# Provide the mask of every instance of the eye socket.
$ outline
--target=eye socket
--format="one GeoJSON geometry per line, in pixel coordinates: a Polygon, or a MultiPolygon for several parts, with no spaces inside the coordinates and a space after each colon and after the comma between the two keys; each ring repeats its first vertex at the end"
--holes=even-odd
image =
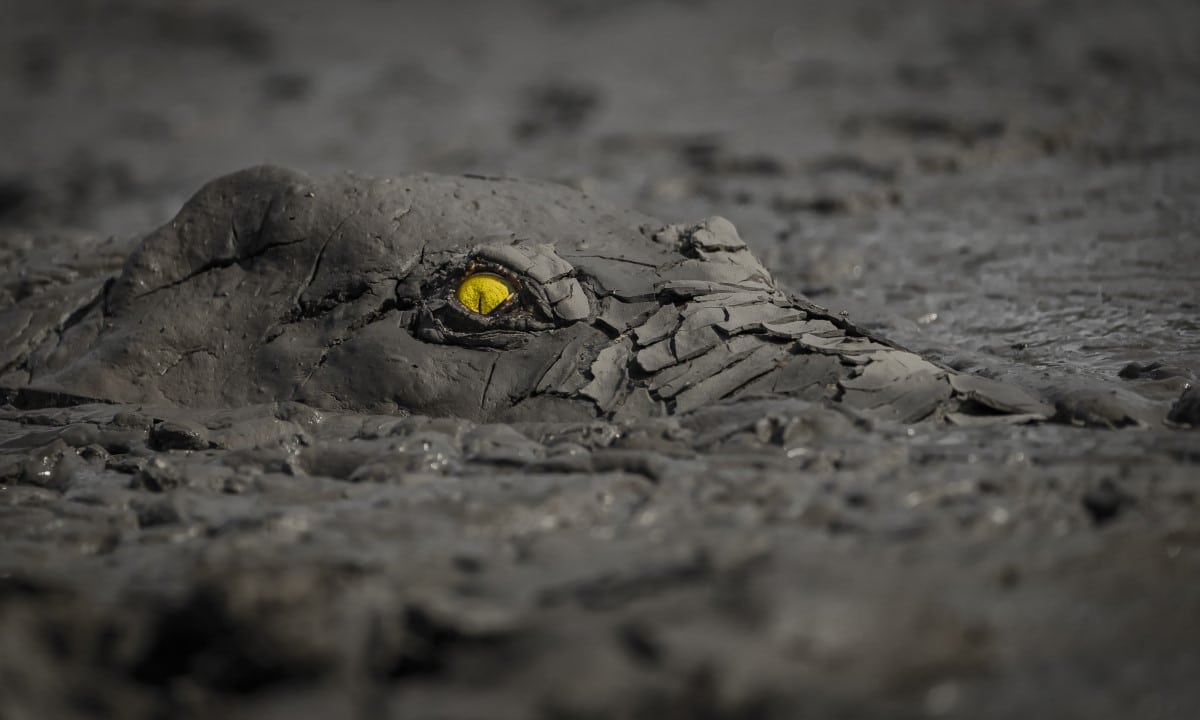
{"type": "Polygon", "coordinates": [[[489,315],[506,302],[516,293],[510,282],[498,274],[486,272],[476,272],[468,275],[461,280],[456,291],[456,298],[463,306],[472,312],[482,315],[489,315]]]}

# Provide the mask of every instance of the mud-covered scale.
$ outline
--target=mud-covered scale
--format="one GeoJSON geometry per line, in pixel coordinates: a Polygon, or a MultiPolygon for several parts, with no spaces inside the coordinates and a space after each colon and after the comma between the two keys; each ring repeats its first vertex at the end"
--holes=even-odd
{"type": "Polygon", "coordinates": [[[673,414],[737,398],[785,396],[827,401],[861,415],[903,422],[942,420],[961,423],[1044,420],[1056,414],[1054,405],[1016,386],[947,369],[861,330],[841,317],[779,288],[728,221],[716,216],[691,225],[669,225],[557,185],[502,179],[422,175],[378,180],[346,174],[320,179],[274,167],[256,167],[221,178],[202,188],[171,222],[143,238],[118,274],[77,277],[41,288],[0,311],[8,336],[0,363],[0,382],[10,402],[26,406],[92,401],[168,403],[192,407],[231,407],[286,399],[328,409],[452,416],[479,421],[570,420],[673,414]]]}

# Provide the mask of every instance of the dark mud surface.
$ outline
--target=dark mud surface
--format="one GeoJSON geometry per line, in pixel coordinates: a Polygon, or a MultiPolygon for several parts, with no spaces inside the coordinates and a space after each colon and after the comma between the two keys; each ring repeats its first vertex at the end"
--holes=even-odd
{"type": "MultiPolygon", "coordinates": [[[[425,171],[550,179],[671,224],[724,215],[780,284],[944,366],[1071,398],[1118,389],[1124,401],[1177,419],[1115,429],[1060,423],[972,427],[863,418],[818,398],[748,399],[674,415],[554,422],[398,414],[289,396],[217,410],[176,393],[62,407],[10,392],[0,415],[0,718],[137,717],[661,718],[926,717],[1191,718],[1200,715],[1200,479],[1199,399],[1186,391],[1200,369],[1200,13],[1191,2],[636,3],[571,0],[513,4],[18,2],[0,26],[0,253],[3,311],[43,297],[68,307],[121,267],[139,237],[170,219],[205,181],[265,161],[323,174],[344,169],[385,177],[425,171]]],[[[30,381],[12,361],[23,327],[3,327],[6,388],[30,381]]],[[[73,362],[68,341],[37,356],[58,369],[73,362]]],[[[87,327],[73,311],[58,326],[87,327]]]]}

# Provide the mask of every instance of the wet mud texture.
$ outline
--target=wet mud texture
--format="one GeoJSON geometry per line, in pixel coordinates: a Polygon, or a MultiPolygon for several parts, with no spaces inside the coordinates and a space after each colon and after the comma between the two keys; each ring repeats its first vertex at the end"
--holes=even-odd
{"type": "MultiPolygon", "coordinates": [[[[5,326],[6,388],[22,388],[0,417],[0,717],[41,717],[987,717],[1190,718],[1200,713],[1200,549],[1196,390],[1197,359],[1200,24],[1191,3],[758,3],[752,10],[713,3],[596,3],[581,1],[445,7],[407,3],[295,4],[24,3],[1,28],[0,102],[7,149],[0,159],[2,307],[31,310],[20,327],[5,326]],[[586,418],[497,417],[429,404],[424,414],[273,392],[246,404],[218,400],[262,368],[207,386],[134,397],[60,372],[102,339],[109,285],[144,232],[168,221],[205,181],[257,162],[388,177],[425,171],[547,178],[685,229],[714,214],[727,217],[775,281],[950,370],[1069,397],[1118,387],[1122,407],[1173,408],[1174,421],[1116,430],[1061,423],[975,427],[862,415],[817,397],[777,397],[613,417],[588,396],[586,418]],[[38,322],[51,329],[41,340],[15,338],[38,322]],[[37,388],[38,367],[61,382],[37,388]]],[[[318,352],[348,326],[343,304],[371,317],[372,293],[395,282],[389,266],[355,286],[326,252],[296,274],[290,327],[318,352]]]]}

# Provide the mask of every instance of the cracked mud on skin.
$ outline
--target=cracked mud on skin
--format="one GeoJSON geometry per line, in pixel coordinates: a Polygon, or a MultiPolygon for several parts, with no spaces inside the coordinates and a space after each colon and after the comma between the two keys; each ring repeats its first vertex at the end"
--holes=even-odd
{"type": "Polygon", "coordinates": [[[140,241],[116,276],[78,272],[70,283],[43,286],[3,310],[4,325],[20,328],[4,354],[0,388],[20,407],[97,401],[216,408],[293,400],[319,409],[455,417],[477,421],[629,419],[689,412],[719,402],[788,398],[826,404],[854,417],[910,423],[929,419],[964,424],[1062,419],[1106,425],[1158,424],[1168,412],[1130,393],[1102,388],[1048,386],[1035,391],[934,365],[777,286],[728,221],[716,216],[691,225],[668,225],[551,184],[468,177],[361,178],[349,174],[317,179],[279,168],[259,167],[217,179],[198,192],[173,221],[140,241]],[[490,276],[505,290],[487,310],[463,304],[461,289],[490,276]]]}

